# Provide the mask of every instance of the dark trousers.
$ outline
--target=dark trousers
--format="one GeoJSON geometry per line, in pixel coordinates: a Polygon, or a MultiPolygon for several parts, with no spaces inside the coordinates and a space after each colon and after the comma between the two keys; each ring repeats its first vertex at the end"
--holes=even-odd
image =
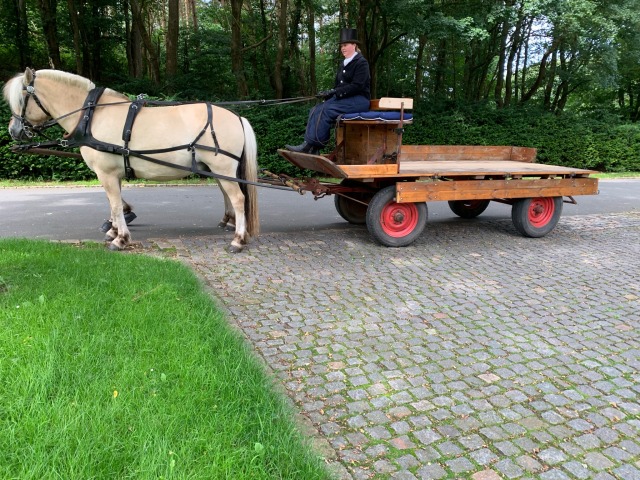
{"type": "Polygon", "coordinates": [[[355,96],[337,100],[335,96],[311,108],[309,115],[305,136],[305,141],[309,144],[318,147],[323,147],[329,141],[331,129],[339,115],[347,113],[355,113],[369,111],[370,105],[370,100],[363,96],[355,96]]]}

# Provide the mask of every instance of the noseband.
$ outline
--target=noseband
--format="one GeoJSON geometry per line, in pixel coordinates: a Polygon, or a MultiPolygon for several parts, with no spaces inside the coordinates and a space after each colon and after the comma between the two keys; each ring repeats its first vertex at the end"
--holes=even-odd
{"type": "Polygon", "coordinates": [[[33,125],[26,117],[26,112],[29,100],[32,96],[37,105],[48,117],[53,117],[42,104],[35,92],[35,85],[36,72],[32,69],[32,78],[28,86],[23,85],[23,89],[26,93],[21,114],[20,117],[12,112],[12,116],[17,119],[22,123],[24,133],[28,138],[32,138],[37,132],[48,127],[47,121],[40,125],[33,125]]]}

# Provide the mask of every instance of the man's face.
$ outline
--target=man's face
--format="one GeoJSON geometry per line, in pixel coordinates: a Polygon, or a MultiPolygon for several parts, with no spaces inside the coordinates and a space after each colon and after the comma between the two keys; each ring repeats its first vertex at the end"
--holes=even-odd
{"type": "Polygon", "coordinates": [[[356,44],[354,43],[342,43],[340,47],[342,55],[346,58],[349,58],[355,53],[356,49],[356,44]]]}

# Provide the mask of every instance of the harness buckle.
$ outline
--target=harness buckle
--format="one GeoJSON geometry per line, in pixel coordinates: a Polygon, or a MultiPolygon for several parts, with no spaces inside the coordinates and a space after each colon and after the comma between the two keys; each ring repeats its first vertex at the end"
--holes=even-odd
{"type": "Polygon", "coordinates": [[[59,142],[59,146],[64,147],[62,148],[67,148],[69,145],[69,141],[65,139],[60,139],[59,142]]]}
{"type": "Polygon", "coordinates": [[[28,94],[34,94],[35,92],[35,87],[33,85],[29,85],[25,87],[25,91],[26,90],[28,94]]]}

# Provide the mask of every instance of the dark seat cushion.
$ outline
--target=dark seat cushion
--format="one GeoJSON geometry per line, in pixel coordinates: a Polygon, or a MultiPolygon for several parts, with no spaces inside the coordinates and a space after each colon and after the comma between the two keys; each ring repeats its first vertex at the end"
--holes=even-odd
{"type": "MultiPolygon", "coordinates": [[[[356,113],[344,114],[341,116],[341,120],[371,120],[395,122],[400,121],[400,112],[396,111],[368,111],[366,112],[360,112],[356,113]]],[[[404,113],[404,121],[412,120],[412,114],[408,113],[404,113]]]]}

